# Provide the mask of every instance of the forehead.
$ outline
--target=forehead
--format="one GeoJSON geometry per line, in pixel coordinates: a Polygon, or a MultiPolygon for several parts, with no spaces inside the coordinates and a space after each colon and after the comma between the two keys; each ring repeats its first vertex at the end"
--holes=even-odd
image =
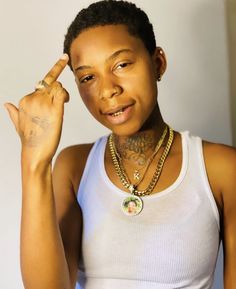
{"type": "Polygon", "coordinates": [[[141,49],[145,49],[144,45],[141,39],[130,34],[126,26],[124,25],[107,25],[103,26],[99,26],[87,29],[82,32],[72,43],[70,51],[72,65],[79,61],[85,62],[92,61],[92,58],[97,57],[101,59],[109,57],[114,51],[122,49],[129,49],[133,51],[137,51],[141,49]]]}

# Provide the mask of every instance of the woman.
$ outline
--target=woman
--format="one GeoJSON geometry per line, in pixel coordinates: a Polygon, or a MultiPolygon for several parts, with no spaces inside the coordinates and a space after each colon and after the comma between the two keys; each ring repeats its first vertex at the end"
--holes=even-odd
{"type": "Polygon", "coordinates": [[[22,173],[23,197],[21,235],[21,265],[24,284],[26,289],[49,288],[74,288],[78,279],[77,287],[89,289],[124,288],[211,288],[220,239],[224,242],[224,261],[225,289],[236,289],[236,196],[235,191],[236,169],[236,150],[227,146],[203,142],[197,137],[173,131],[163,120],[157,100],[157,81],[160,81],[166,69],[166,58],[163,49],[156,44],[152,26],[144,12],[131,3],[120,1],[102,1],[93,4],[80,12],[69,28],[65,39],[63,56],[38,84],[35,91],[21,99],[18,108],[9,103],[5,105],[22,141],[22,173]],[[52,174],[51,163],[59,142],[63,119],[64,103],[70,99],[68,93],[57,80],[67,64],[71,67],[81,96],[90,113],[101,123],[111,130],[111,135],[103,137],[94,144],[79,145],[63,149],[57,160],[52,174]],[[127,209],[130,203],[137,205],[135,210],[127,209]]]}

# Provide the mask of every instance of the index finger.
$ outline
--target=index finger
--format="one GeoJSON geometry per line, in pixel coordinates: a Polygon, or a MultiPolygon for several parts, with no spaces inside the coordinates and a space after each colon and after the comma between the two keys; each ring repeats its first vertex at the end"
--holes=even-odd
{"type": "Polygon", "coordinates": [[[61,58],[60,58],[46,75],[43,80],[49,85],[50,85],[54,82],[55,82],[66,66],[68,62],[69,58],[70,57],[66,54],[63,54],[61,58]]]}

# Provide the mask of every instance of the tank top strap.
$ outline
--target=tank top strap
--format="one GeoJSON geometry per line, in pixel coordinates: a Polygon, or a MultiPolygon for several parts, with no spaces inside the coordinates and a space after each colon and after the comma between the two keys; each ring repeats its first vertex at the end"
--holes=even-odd
{"type": "Polygon", "coordinates": [[[78,190],[77,195],[77,199],[79,203],[80,203],[83,197],[84,191],[82,188],[84,188],[85,185],[88,177],[89,171],[94,167],[93,164],[97,164],[99,157],[99,159],[104,157],[104,152],[108,136],[106,135],[101,137],[94,143],[94,144],[92,148],[89,153],[82,176],[78,190]]]}
{"type": "Polygon", "coordinates": [[[187,169],[188,178],[195,180],[199,183],[201,183],[204,189],[202,191],[206,196],[211,205],[212,210],[214,215],[217,222],[218,227],[220,230],[220,217],[218,209],[209,181],[207,173],[206,165],[205,164],[203,148],[203,142],[201,138],[197,136],[192,135],[187,131],[183,132],[182,133],[182,134],[185,139],[187,143],[188,158],[188,171],[187,169]]]}

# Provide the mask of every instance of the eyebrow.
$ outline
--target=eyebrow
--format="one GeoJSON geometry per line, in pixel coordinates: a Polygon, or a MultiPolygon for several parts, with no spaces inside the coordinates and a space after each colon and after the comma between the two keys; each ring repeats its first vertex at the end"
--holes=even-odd
{"type": "MultiPolygon", "coordinates": [[[[106,61],[107,61],[111,60],[115,58],[122,53],[123,53],[127,52],[130,53],[134,52],[130,49],[121,49],[117,51],[116,51],[112,54],[110,55],[106,61]]],[[[78,67],[74,70],[76,71],[80,70],[93,68],[92,66],[84,65],[78,67]]]]}

